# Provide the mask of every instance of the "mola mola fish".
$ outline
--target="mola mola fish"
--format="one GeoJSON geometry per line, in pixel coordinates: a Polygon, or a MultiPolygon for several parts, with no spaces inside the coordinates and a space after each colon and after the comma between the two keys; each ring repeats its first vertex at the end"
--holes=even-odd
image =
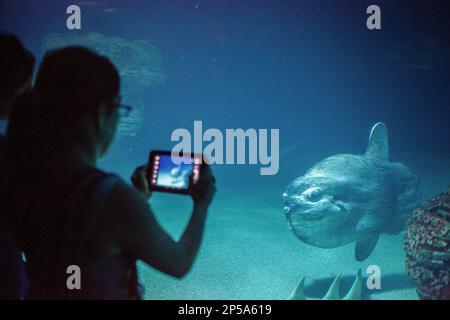
{"type": "Polygon", "coordinates": [[[321,248],[334,248],[356,241],[355,254],[356,260],[363,261],[371,254],[381,233],[396,234],[403,230],[405,222],[419,202],[420,194],[418,187],[419,179],[409,168],[399,162],[388,162],[388,137],[386,124],[380,122],[374,125],[370,133],[367,149],[364,155],[340,154],[329,157],[317,163],[302,176],[291,182],[283,195],[286,218],[292,232],[303,242],[321,248]]]}

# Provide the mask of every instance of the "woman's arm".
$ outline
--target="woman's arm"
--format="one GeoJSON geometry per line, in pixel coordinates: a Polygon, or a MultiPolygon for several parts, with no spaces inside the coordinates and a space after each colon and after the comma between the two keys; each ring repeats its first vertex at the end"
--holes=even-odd
{"type": "Polygon", "coordinates": [[[179,278],[185,275],[189,270],[197,254],[203,234],[208,208],[215,192],[214,178],[208,168],[203,176],[192,188],[192,197],[194,201],[193,212],[187,227],[179,241],[174,241],[160,226],[149,206],[144,192],[137,191],[122,182],[112,190],[106,208],[108,215],[113,214],[113,228],[114,232],[113,237],[114,241],[118,247],[163,272],[179,278]]]}

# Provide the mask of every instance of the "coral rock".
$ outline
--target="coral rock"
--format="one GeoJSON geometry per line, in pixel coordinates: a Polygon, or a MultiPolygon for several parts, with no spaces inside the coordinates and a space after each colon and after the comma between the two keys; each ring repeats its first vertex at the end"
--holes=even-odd
{"type": "Polygon", "coordinates": [[[404,248],[406,252],[406,268],[410,277],[416,285],[419,296],[423,299],[450,299],[450,189],[427,202],[416,209],[407,224],[407,228],[404,241],[404,248]]]}

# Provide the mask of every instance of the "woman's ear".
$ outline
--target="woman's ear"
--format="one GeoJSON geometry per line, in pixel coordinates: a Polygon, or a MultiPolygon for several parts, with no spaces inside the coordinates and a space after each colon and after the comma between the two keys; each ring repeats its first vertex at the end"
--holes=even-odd
{"type": "Polygon", "coordinates": [[[98,109],[97,113],[95,115],[95,130],[97,131],[99,146],[99,152],[98,156],[104,155],[107,151],[114,137],[117,127],[118,120],[118,116],[115,112],[111,111],[111,109],[107,103],[102,103],[98,109]]]}
{"type": "Polygon", "coordinates": [[[102,102],[99,108],[98,107],[96,111],[94,114],[94,126],[95,128],[98,133],[101,133],[105,125],[106,117],[106,103],[104,102],[102,102]]]}

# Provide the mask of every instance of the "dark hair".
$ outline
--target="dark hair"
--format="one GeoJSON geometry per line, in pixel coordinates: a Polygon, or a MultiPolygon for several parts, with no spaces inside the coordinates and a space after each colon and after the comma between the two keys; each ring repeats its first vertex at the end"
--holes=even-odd
{"type": "Polygon", "coordinates": [[[13,35],[0,32],[0,103],[3,103],[11,98],[14,94],[26,81],[32,77],[35,60],[32,54],[26,50],[17,38],[13,35]]]}
{"type": "Polygon", "coordinates": [[[118,94],[120,85],[119,75],[113,64],[105,57],[101,56],[86,48],[73,46],[51,51],[45,55],[37,75],[33,93],[37,103],[41,103],[44,112],[51,117],[53,113],[61,122],[68,117],[72,120],[77,117],[96,111],[102,101],[112,100],[118,94]]]}
{"type": "MultiPolygon", "coordinates": [[[[42,165],[59,149],[67,147],[77,143],[83,143],[92,139],[84,132],[83,121],[86,117],[98,112],[102,102],[113,98],[118,94],[120,84],[119,75],[115,67],[108,59],[82,47],[68,47],[49,52],[45,56],[38,72],[34,88],[28,93],[18,98],[12,109],[7,130],[7,139],[9,163],[16,167],[16,170],[29,174],[37,164],[42,165]],[[30,155],[33,155],[33,162],[30,161],[30,155]]],[[[115,106],[112,102],[105,105],[112,110],[115,106]]]]}

